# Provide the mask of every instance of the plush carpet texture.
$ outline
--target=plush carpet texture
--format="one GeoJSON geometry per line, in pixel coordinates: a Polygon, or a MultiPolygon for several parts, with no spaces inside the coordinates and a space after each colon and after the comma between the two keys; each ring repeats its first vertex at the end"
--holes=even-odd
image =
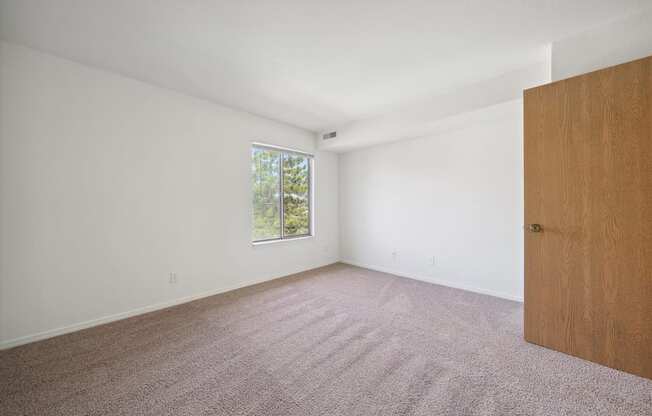
{"type": "Polygon", "coordinates": [[[333,415],[652,415],[652,382],[523,342],[522,332],[522,304],[341,264],[329,266],[129,319],[0,352],[0,415],[259,415],[264,416],[333,415]]]}

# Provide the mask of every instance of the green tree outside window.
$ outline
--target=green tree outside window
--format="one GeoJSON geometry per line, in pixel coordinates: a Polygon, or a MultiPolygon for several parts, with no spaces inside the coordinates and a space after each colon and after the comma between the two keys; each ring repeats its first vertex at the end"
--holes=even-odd
{"type": "Polygon", "coordinates": [[[253,217],[252,240],[258,241],[279,239],[310,235],[311,231],[311,158],[307,155],[254,146],[252,150],[253,217]]]}

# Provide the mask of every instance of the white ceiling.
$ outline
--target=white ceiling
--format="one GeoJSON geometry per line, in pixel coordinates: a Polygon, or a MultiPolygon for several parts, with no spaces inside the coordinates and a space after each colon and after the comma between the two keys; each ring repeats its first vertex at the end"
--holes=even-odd
{"type": "Polygon", "coordinates": [[[455,88],[480,82],[529,65],[540,60],[547,43],[650,6],[650,0],[453,0],[446,1],[426,0],[230,0],[0,0],[0,37],[67,58],[314,131],[382,114],[455,88]]]}

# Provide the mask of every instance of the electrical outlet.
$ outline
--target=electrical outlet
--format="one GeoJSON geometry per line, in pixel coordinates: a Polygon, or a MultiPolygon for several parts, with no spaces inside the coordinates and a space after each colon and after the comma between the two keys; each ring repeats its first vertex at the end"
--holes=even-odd
{"type": "Polygon", "coordinates": [[[169,283],[172,284],[176,284],[177,282],[177,274],[175,272],[171,272],[169,275],[169,283]]]}
{"type": "Polygon", "coordinates": [[[435,256],[432,256],[430,259],[430,264],[431,266],[435,266],[436,264],[436,260],[435,256]]]}

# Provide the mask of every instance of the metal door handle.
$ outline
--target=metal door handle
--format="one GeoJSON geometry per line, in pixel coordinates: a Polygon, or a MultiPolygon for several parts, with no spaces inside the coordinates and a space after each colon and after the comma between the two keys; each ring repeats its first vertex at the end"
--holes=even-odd
{"type": "Polygon", "coordinates": [[[527,225],[527,229],[529,232],[538,233],[542,232],[543,231],[543,227],[539,224],[533,223],[535,224],[531,224],[527,225]]]}

